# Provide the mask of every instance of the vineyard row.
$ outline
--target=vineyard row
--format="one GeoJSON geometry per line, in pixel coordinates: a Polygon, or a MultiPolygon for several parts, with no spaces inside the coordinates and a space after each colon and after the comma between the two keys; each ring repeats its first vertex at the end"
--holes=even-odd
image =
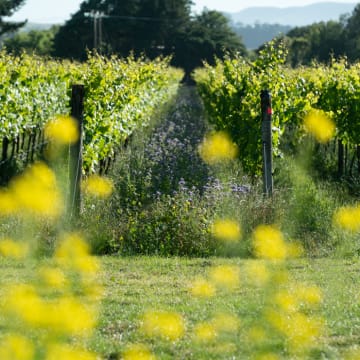
{"type": "Polygon", "coordinates": [[[147,126],[153,111],[175,92],[183,73],[170,67],[168,58],[157,59],[153,61],[132,58],[122,59],[115,57],[107,58],[97,55],[90,55],[85,63],[76,63],[68,61],[57,61],[24,54],[18,57],[10,55],[5,52],[0,52],[0,138],[2,153],[1,164],[15,158],[30,161],[34,156],[35,151],[44,147],[43,128],[48,121],[57,116],[70,114],[71,89],[73,84],[83,84],[85,91],[84,101],[83,170],[87,172],[95,172],[101,165],[106,167],[109,161],[114,158],[115,148],[126,141],[136,128],[147,126]]]}
{"type": "Polygon", "coordinates": [[[280,44],[270,43],[261,51],[256,61],[250,61],[239,56],[229,56],[222,61],[218,60],[215,66],[208,65],[196,71],[195,76],[199,93],[202,99],[210,120],[216,129],[227,131],[239,148],[239,157],[245,171],[254,177],[261,173],[262,164],[261,116],[260,95],[262,90],[268,89],[272,96],[272,122],[273,154],[280,156],[286,153],[293,153],[303,145],[305,140],[304,119],[309,112],[318,111],[331,118],[336,127],[335,136],[324,151],[329,155],[336,148],[339,175],[346,170],[350,173],[359,160],[355,163],[355,158],[360,156],[358,146],[360,142],[360,63],[349,65],[345,59],[334,61],[329,66],[318,64],[308,67],[290,68],[285,65],[287,53],[285,47],[280,44]]]}

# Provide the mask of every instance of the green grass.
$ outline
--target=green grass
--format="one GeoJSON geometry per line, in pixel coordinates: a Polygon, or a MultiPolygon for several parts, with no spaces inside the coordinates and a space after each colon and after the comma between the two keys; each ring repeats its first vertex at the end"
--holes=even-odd
{"type": "MultiPolygon", "coordinates": [[[[208,259],[193,259],[175,258],[169,259],[154,257],[125,258],[101,257],[103,266],[99,279],[105,288],[105,294],[102,304],[99,325],[89,345],[105,359],[121,353],[128,344],[135,343],[147,344],[160,359],[251,359],[258,348],[248,337],[249,328],[261,325],[262,310],[269,299],[266,292],[248,282],[243,271],[248,263],[261,260],[251,260],[212,258],[208,259]],[[164,340],[147,339],[139,330],[141,315],[148,309],[173,311],[181,314],[186,322],[186,335],[181,340],[172,343],[164,340]],[[211,267],[220,265],[235,265],[240,267],[241,281],[240,287],[233,291],[218,291],[215,297],[205,299],[194,298],[188,290],[192,280],[199,275],[206,277],[211,267]],[[194,341],[192,333],[195,325],[200,322],[207,321],[218,311],[230,313],[240,319],[240,327],[236,333],[224,334],[215,341],[203,343],[194,341]],[[230,352],[225,351],[223,344],[233,344],[230,352]]],[[[327,259],[305,260],[291,260],[285,264],[294,284],[305,282],[320,287],[323,293],[323,301],[319,309],[313,310],[314,314],[325,319],[325,330],[316,347],[309,355],[297,358],[324,359],[341,359],[345,351],[358,344],[360,340],[360,284],[358,280],[360,269],[360,263],[355,260],[339,260],[327,259]]],[[[1,275],[0,286],[32,278],[28,269],[11,261],[2,260],[0,266],[1,275]]],[[[280,348],[280,339],[276,336],[271,336],[259,347],[274,351],[280,348]]],[[[286,354],[281,358],[291,358],[286,354]]]]}

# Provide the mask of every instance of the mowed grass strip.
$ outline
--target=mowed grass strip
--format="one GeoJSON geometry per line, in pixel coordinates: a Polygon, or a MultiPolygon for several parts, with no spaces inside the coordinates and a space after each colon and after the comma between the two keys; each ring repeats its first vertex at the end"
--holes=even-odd
{"type": "MultiPolygon", "coordinates": [[[[104,286],[104,295],[98,327],[88,346],[106,359],[119,357],[130,344],[145,344],[158,359],[242,359],[255,358],[255,352],[262,354],[265,350],[280,355],[280,358],[289,358],[283,351],[281,339],[277,336],[267,333],[263,340],[257,331],[262,328],[266,330],[267,324],[262,324],[264,308],[273,301],[270,294],[260,286],[252,283],[247,274],[248,265],[261,264],[262,260],[223,259],[219,258],[199,259],[140,257],[119,258],[113,257],[101,257],[102,270],[99,274],[99,282],[104,286]],[[142,331],[142,316],[149,311],[159,311],[179,314],[184,322],[185,332],[179,339],[171,340],[149,336],[142,331]],[[210,278],[212,269],[220,267],[235,267],[239,269],[239,284],[231,288],[217,288],[213,296],[200,298],[192,295],[190,290],[194,280],[200,277],[206,280],[210,278]],[[220,314],[225,314],[231,317],[226,320],[234,324],[231,318],[236,320],[236,325],[221,334],[211,335],[202,339],[195,335],[210,329],[205,327],[220,314]]],[[[342,359],[347,350],[359,344],[360,314],[360,284],[359,280],[360,264],[357,260],[314,259],[310,260],[291,260],[283,265],[272,264],[273,268],[281,266],[281,272],[287,272],[295,288],[299,284],[307,284],[318,287],[322,293],[322,303],[312,312],[324,320],[324,330],[316,345],[315,349],[303,357],[298,355],[294,358],[315,358],[342,359]]],[[[1,260],[0,267],[1,272],[0,283],[1,288],[6,284],[30,280],[29,267],[7,260],[1,260]]]]}

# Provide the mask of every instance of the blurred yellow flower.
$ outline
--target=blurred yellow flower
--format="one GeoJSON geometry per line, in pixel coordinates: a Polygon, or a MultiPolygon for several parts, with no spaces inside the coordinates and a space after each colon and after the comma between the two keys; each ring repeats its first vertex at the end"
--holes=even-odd
{"type": "Polygon", "coordinates": [[[211,321],[217,333],[223,332],[230,333],[234,333],[238,331],[240,324],[240,320],[236,316],[226,313],[219,313],[215,315],[211,321]]]}
{"type": "Polygon", "coordinates": [[[54,257],[58,264],[61,266],[75,270],[85,274],[95,274],[99,271],[100,267],[98,260],[94,257],[90,255],[90,248],[88,244],[82,238],[79,234],[75,233],[65,235],[56,250],[55,249],[54,257]]]}
{"type": "Polygon", "coordinates": [[[129,345],[125,351],[123,352],[122,357],[123,360],[155,360],[156,358],[150,351],[147,347],[141,344],[132,344],[134,345],[129,345]]]}
{"type": "Polygon", "coordinates": [[[248,262],[245,264],[245,268],[246,278],[252,283],[257,286],[261,286],[265,285],[268,281],[270,277],[270,273],[266,265],[260,260],[256,260],[254,261],[248,262]]]}
{"type": "Polygon", "coordinates": [[[71,144],[77,141],[79,137],[79,134],[76,121],[75,119],[69,116],[65,116],[59,115],[47,123],[45,127],[45,137],[61,145],[71,144]]]}
{"type": "Polygon", "coordinates": [[[285,335],[292,351],[300,351],[311,348],[314,345],[321,334],[323,329],[323,321],[317,318],[313,318],[299,312],[287,313],[277,312],[273,310],[269,310],[266,314],[267,319],[270,323],[273,326],[285,335]]]}
{"type": "Polygon", "coordinates": [[[211,229],[213,236],[220,240],[227,242],[235,242],[239,240],[241,236],[241,229],[238,223],[232,220],[228,219],[217,219],[213,224],[211,229]]]}
{"type": "Polygon", "coordinates": [[[217,132],[212,134],[205,137],[203,141],[199,147],[199,153],[201,157],[206,163],[213,164],[234,159],[235,159],[238,153],[237,147],[231,140],[228,134],[224,132],[217,132]]]}
{"type": "Polygon", "coordinates": [[[86,350],[78,349],[74,348],[69,345],[65,344],[57,344],[55,343],[48,346],[45,359],[46,360],[97,360],[97,356],[93,353],[86,350]]]}
{"type": "Polygon", "coordinates": [[[322,332],[323,328],[323,320],[315,318],[311,318],[303,314],[299,313],[296,313],[287,318],[287,325],[286,332],[283,333],[288,337],[289,344],[294,352],[301,351],[305,349],[309,349],[315,345],[322,332]]]}
{"type": "Polygon", "coordinates": [[[39,319],[42,315],[40,314],[44,313],[44,307],[41,300],[37,294],[35,289],[33,286],[22,284],[12,285],[5,290],[7,290],[3,298],[4,303],[3,308],[3,312],[11,315],[16,317],[21,320],[31,325],[31,324],[38,323],[39,319]]]}
{"type": "Polygon", "coordinates": [[[304,250],[301,244],[297,242],[291,242],[286,245],[287,249],[286,248],[287,253],[287,257],[290,258],[294,259],[295,258],[299,258],[304,252],[304,250]]]}
{"type": "Polygon", "coordinates": [[[271,325],[276,329],[284,334],[286,334],[288,328],[287,327],[287,322],[288,314],[271,309],[267,309],[266,311],[265,309],[265,318],[269,323],[271,325]]]}
{"type": "Polygon", "coordinates": [[[326,143],[334,137],[335,133],[335,124],[323,111],[314,109],[306,116],[304,120],[304,124],[306,131],[312,134],[316,139],[318,141],[322,143],[326,143]]]}
{"type": "Polygon", "coordinates": [[[280,290],[275,296],[274,300],[277,305],[281,308],[281,310],[287,312],[285,313],[290,313],[294,312],[298,310],[299,303],[297,298],[293,292],[286,290],[280,290]]]}
{"type": "Polygon", "coordinates": [[[334,214],[333,219],[334,224],[344,229],[349,230],[354,232],[360,230],[360,205],[356,205],[354,206],[347,206],[339,208],[334,214]]]}
{"type": "Polygon", "coordinates": [[[46,286],[51,287],[56,289],[60,289],[64,287],[66,285],[67,281],[67,280],[63,271],[57,268],[47,267],[42,267],[38,269],[38,274],[40,279],[46,286]]]}
{"type": "Polygon", "coordinates": [[[146,336],[151,337],[159,337],[173,341],[180,339],[184,335],[185,331],[185,323],[181,315],[176,313],[171,312],[159,311],[150,311],[145,313],[142,319],[141,329],[146,336]]]}
{"type": "Polygon", "coordinates": [[[196,340],[205,342],[214,340],[218,335],[215,327],[213,323],[208,322],[204,322],[196,325],[194,329],[194,335],[196,340]]]}
{"type": "Polygon", "coordinates": [[[202,298],[211,297],[215,295],[216,289],[212,284],[203,278],[199,278],[195,279],[190,288],[190,291],[193,296],[202,298]]]}
{"type": "Polygon", "coordinates": [[[236,266],[224,265],[223,265],[212,268],[209,275],[212,282],[213,282],[218,286],[229,290],[233,290],[238,287],[240,283],[239,268],[236,266]]]}
{"type": "Polygon", "coordinates": [[[88,194],[91,195],[101,198],[106,198],[110,196],[112,194],[114,186],[112,181],[110,179],[96,175],[92,175],[89,177],[84,181],[82,186],[84,191],[88,194]]]}
{"type": "Polygon", "coordinates": [[[96,325],[97,319],[97,312],[95,308],[83,304],[80,300],[70,297],[63,297],[47,305],[47,314],[48,318],[46,321],[45,326],[49,328],[53,331],[60,334],[67,334],[77,336],[86,336],[90,334],[96,325]]]}
{"type": "Polygon", "coordinates": [[[273,226],[265,225],[259,225],[255,230],[253,236],[253,244],[256,257],[261,258],[275,260],[284,260],[287,256],[287,246],[285,242],[282,234],[280,230],[273,226]]]}
{"type": "Polygon", "coordinates": [[[28,254],[29,252],[29,248],[28,244],[20,242],[5,238],[0,240],[0,255],[16,259],[21,259],[25,258],[28,254]]]}
{"type": "Polygon", "coordinates": [[[342,359],[347,360],[359,360],[360,358],[360,349],[358,348],[353,348],[355,349],[346,350],[342,359]]]}
{"type": "Polygon", "coordinates": [[[50,218],[56,218],[63,212],[63,203],[60,191],[57,186],[55,175],[52,170],[43,163],[37,163],[28,168],[24,173],[10,182],[8,196],[12,197],[12,201],[16,204],[17,209],[22,212],[50,218]]]}
{"type": "Polygon", "coordinates": [[[4,297],[4,304],[3,311],[15,317],[29,325],[35,328],[43,328],[60,334],[81,335],[87,335],[94,327],[96,323],[96,312],[94,308],[86,306],[74,298],[70,297],[65,297],[49,301],[42,299],[37,293],[34,287],[22,284],[11,286],[4,297]]]}
{"type": "Polygon", "coordinates": [[[0,360],[33,360],[35,351],[34,346],[30,340],[22,336],[15,334],[8,334],[1,340],[0,345],[0,360]]]}

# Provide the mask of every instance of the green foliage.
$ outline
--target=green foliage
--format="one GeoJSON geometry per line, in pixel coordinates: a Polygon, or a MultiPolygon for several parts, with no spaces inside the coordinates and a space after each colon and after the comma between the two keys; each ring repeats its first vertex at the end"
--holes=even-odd
{"type": "Polygon", "coordinates": [[[152,62],[148,62],[141,58],[137,60],[130,58],[124,60],[114,57],[109,59],[96,55],[90,55],[88,61],[82,64],[50,60],[24,54],[17,56],[9,55],[5,52],[0,52],[0,97],[6,105],[0,108],[0,139],[6,138],[10,141],[34,128],[42,129],[45,123],[55,116],[61,114],[69,114],[69,108],[71,84],[78,83],[83,83],[86,88],[84,118],[85,135],[84,140],[84,170],[93,172],[101,160],[114,155],[114,148],[125,141],[137,127],[146,126],[151,112],[169,96],[172,92],[171,88],[176,87],[182,76],[182,72],[169,67],[169,59],[157,59],[152,62]]]}
{"type": "Polygon", "coordinates": [[[290,61],[293,66],[304,64],[308,65],[315,60],[322,63],[329,63],[332,57],[338,58],[345,55],[345,31],[344,26],[342,23],[334,21],[329,21],[327,22],[322,22],[303,27],[298,27],[293,29],[287,33],[287,36],[290,40],[290,46],[289,50],[290,56],[290,61]]]}
{"type": "Polygon", "coordinates": [[[25,0],[0,0],[0,36],[6,33],[10,32],[15,31],[19,28],[25,25],[26,21],[22,22],[13,22],[5,21],[4,22],[3,17],[8,17],[12,15],[24,4],[25,0]]]}
{"type": "Polygon", "coordinates": [[[120,241],[121,252],[127,254],[154,254],[162,256],[199,256],[204,257],[214,254],[216,247],[216,241],[209,235],[209,229],[211,214],[211,209],[206,206],[208,204],[202,204],[199,197],[192,195],[191,202],[187,193],[179,193],[174,196],[164,195],[159,198],[148,207],[128,218],[124,234],[120,241]]]}
{"type": "MultiPolygon", "coordinates": [[[[218,61],[215,67],[206,66],[205,70],[198,70],[195,74],[199,92],[202,98],[211,123],[219,130],[227,130],[240,148],[239,156],[244,171],[252,176],[258,176],[261,171],[261,117],[260,94],[261,90],[265,89],[269,90],[272,96],[273,122],[273,147],[275,155],[280,156],[284,153],[291,153],[301,146],[301,142],[304,136],[304,131],[302,123],[305,115],[313,108],[320,109],[326,112],[336,125],[336,137],[345,143],[355,146],[359,143],[359,124],[358,120],[360,92],[359,64],[348,65],[345,60],[337,61],[333,60],[330,66],[315,64],[305,68],[290,69],[284,65],[286,58],[286,49],[274,43],[270,43],[261,50],[256,60],[251,63],[240,57],[227,58],[223,61],[218,61]]],[[[326,154],[326,151],[317,151],[317,155],[322,153],[326,154]]]]}
{"type": "Polygon", "coordinates": [[[168,1],[168,0],[125,1],[108,0],[104,1],[95,0],[88,2],[83,2],[79,11],[65,24],[61,27],[55,38],[55,48],[54,55],[65,58],[85,59],[87,49],[93,49],[95,45],[93,27],[93,19],[88,15],[95,10],[106,14],[102,20],[102,42],[97,49],[104,54],[116,54],[127,57],[131,52],[137,56],[145,53],[147,57],[154,58],[160,55],[173,56],[173,65],[184,69],[188,78],[194,68],[201,65],[204,60],[212,62],[215,56],[222,57],[227,50],[246,52],[241,40],[232,30],[228,20],[221,12],[205,10],[199,15],[191,16],[191,1],[187,0],[168,1]]]}
{"type": "Polygon", "coordinates": [[[38,55],[46,56],[50,56],[53,50],[53,43],[54,37],[59,27],[54,25],[51,29],[47,30],[32,30],[28,32],[23,31],[18,33],[12,37],[5,39],[4,45],[8,51],[14,54],[19,55],[23,52],[30,54],[35,53],[38,55]]]}

